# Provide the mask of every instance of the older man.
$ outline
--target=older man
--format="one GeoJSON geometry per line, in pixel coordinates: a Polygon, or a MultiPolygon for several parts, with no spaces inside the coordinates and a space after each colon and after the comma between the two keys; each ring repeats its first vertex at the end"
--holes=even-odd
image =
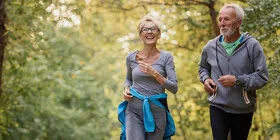
{"type": "Polygon", "coordinates": [[[242,23],[244,15],[243,9],[238,4],[227,4],[220,9],[218,20],[221,34],[214,39],[209,41],[203,49],[199,66],[199,72],[200,80],[204,85],[205,91],[209,94],[208,99],[210,103],[210,118],[213,136],[214,140],[226,140],[229,132],[231,133],[231,140],[246,140],[250,129],[254,110],[255,110],[256,98],[256,90],[262,88],[268,81],[268,73],[265,56],[262,47],[258,41],[247,33],[240,33],[240,27],[242,23]]]}

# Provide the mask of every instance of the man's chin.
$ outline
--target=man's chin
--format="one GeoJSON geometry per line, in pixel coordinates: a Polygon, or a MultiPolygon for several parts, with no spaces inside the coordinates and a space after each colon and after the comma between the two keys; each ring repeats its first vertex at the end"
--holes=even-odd
{"type": "Polygon", "coordinates": [[[229,37],[233,35],[233,33],[226,32],[225,34],[225,32],[221,32],[221,36],[222,35],[225,37],[229,37]]]}
{"type": "Polygon", "coordinates": [[[224,36],[228,36],[227,35],[226,33],[221,33],[223,32],[219,33],[224,36]]]}

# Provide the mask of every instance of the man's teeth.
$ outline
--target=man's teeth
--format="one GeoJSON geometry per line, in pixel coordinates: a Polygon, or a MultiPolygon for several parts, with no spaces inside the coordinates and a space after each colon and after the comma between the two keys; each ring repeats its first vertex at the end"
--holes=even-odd
{"type": "Polygon", "coordinates": [[[145,38],[149,39],[153,39],[155,37],[153,37],[148,36],[148,37],[145,38]]]}

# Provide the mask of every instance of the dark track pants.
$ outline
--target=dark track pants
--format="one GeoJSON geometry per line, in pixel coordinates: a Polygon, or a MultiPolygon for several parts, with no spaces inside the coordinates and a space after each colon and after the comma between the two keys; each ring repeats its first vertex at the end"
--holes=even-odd
{"type": "Polygon", "coordinates": [[[218,108],[213,106],[210,106],[210,118],[212,130],[213,138],[215,140],[227,140],[227,137],[230,130],[231,136],[231,140],[247,140],[248,135],[251,125],[253,115],[253,111],[252,113],[239,114],[227,113],[221,109],[218,108]]]}

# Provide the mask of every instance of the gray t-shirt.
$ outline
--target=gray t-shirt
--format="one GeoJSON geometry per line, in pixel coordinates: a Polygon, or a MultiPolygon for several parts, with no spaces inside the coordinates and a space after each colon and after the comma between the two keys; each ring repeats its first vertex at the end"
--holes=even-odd
{"type": "MultiPolygon", "coordinates": [[[[166,51],[160,51],[160,56],[156,61],[156,62],[151,65],[154,69],[167,79],[164,85],[161,85],[154,77],[150,75],[146,75],[145,73],[141,72],[138,66],[138,64],[136,60],[136,55],[139,51],[135,51],[130,53],[129,53],[126,58],[126,64],[127,68],[126,79],[124,83],[124,86],[131,86],[139,93],[144,96],[149,96],[158,94],[165,93],[165,89],[175,94],[178,90],[177,81],[174,64],[173,57],[171,53],[166,51]]],[[[134,98],[132,101],[133,102],[134,98]]]]}

